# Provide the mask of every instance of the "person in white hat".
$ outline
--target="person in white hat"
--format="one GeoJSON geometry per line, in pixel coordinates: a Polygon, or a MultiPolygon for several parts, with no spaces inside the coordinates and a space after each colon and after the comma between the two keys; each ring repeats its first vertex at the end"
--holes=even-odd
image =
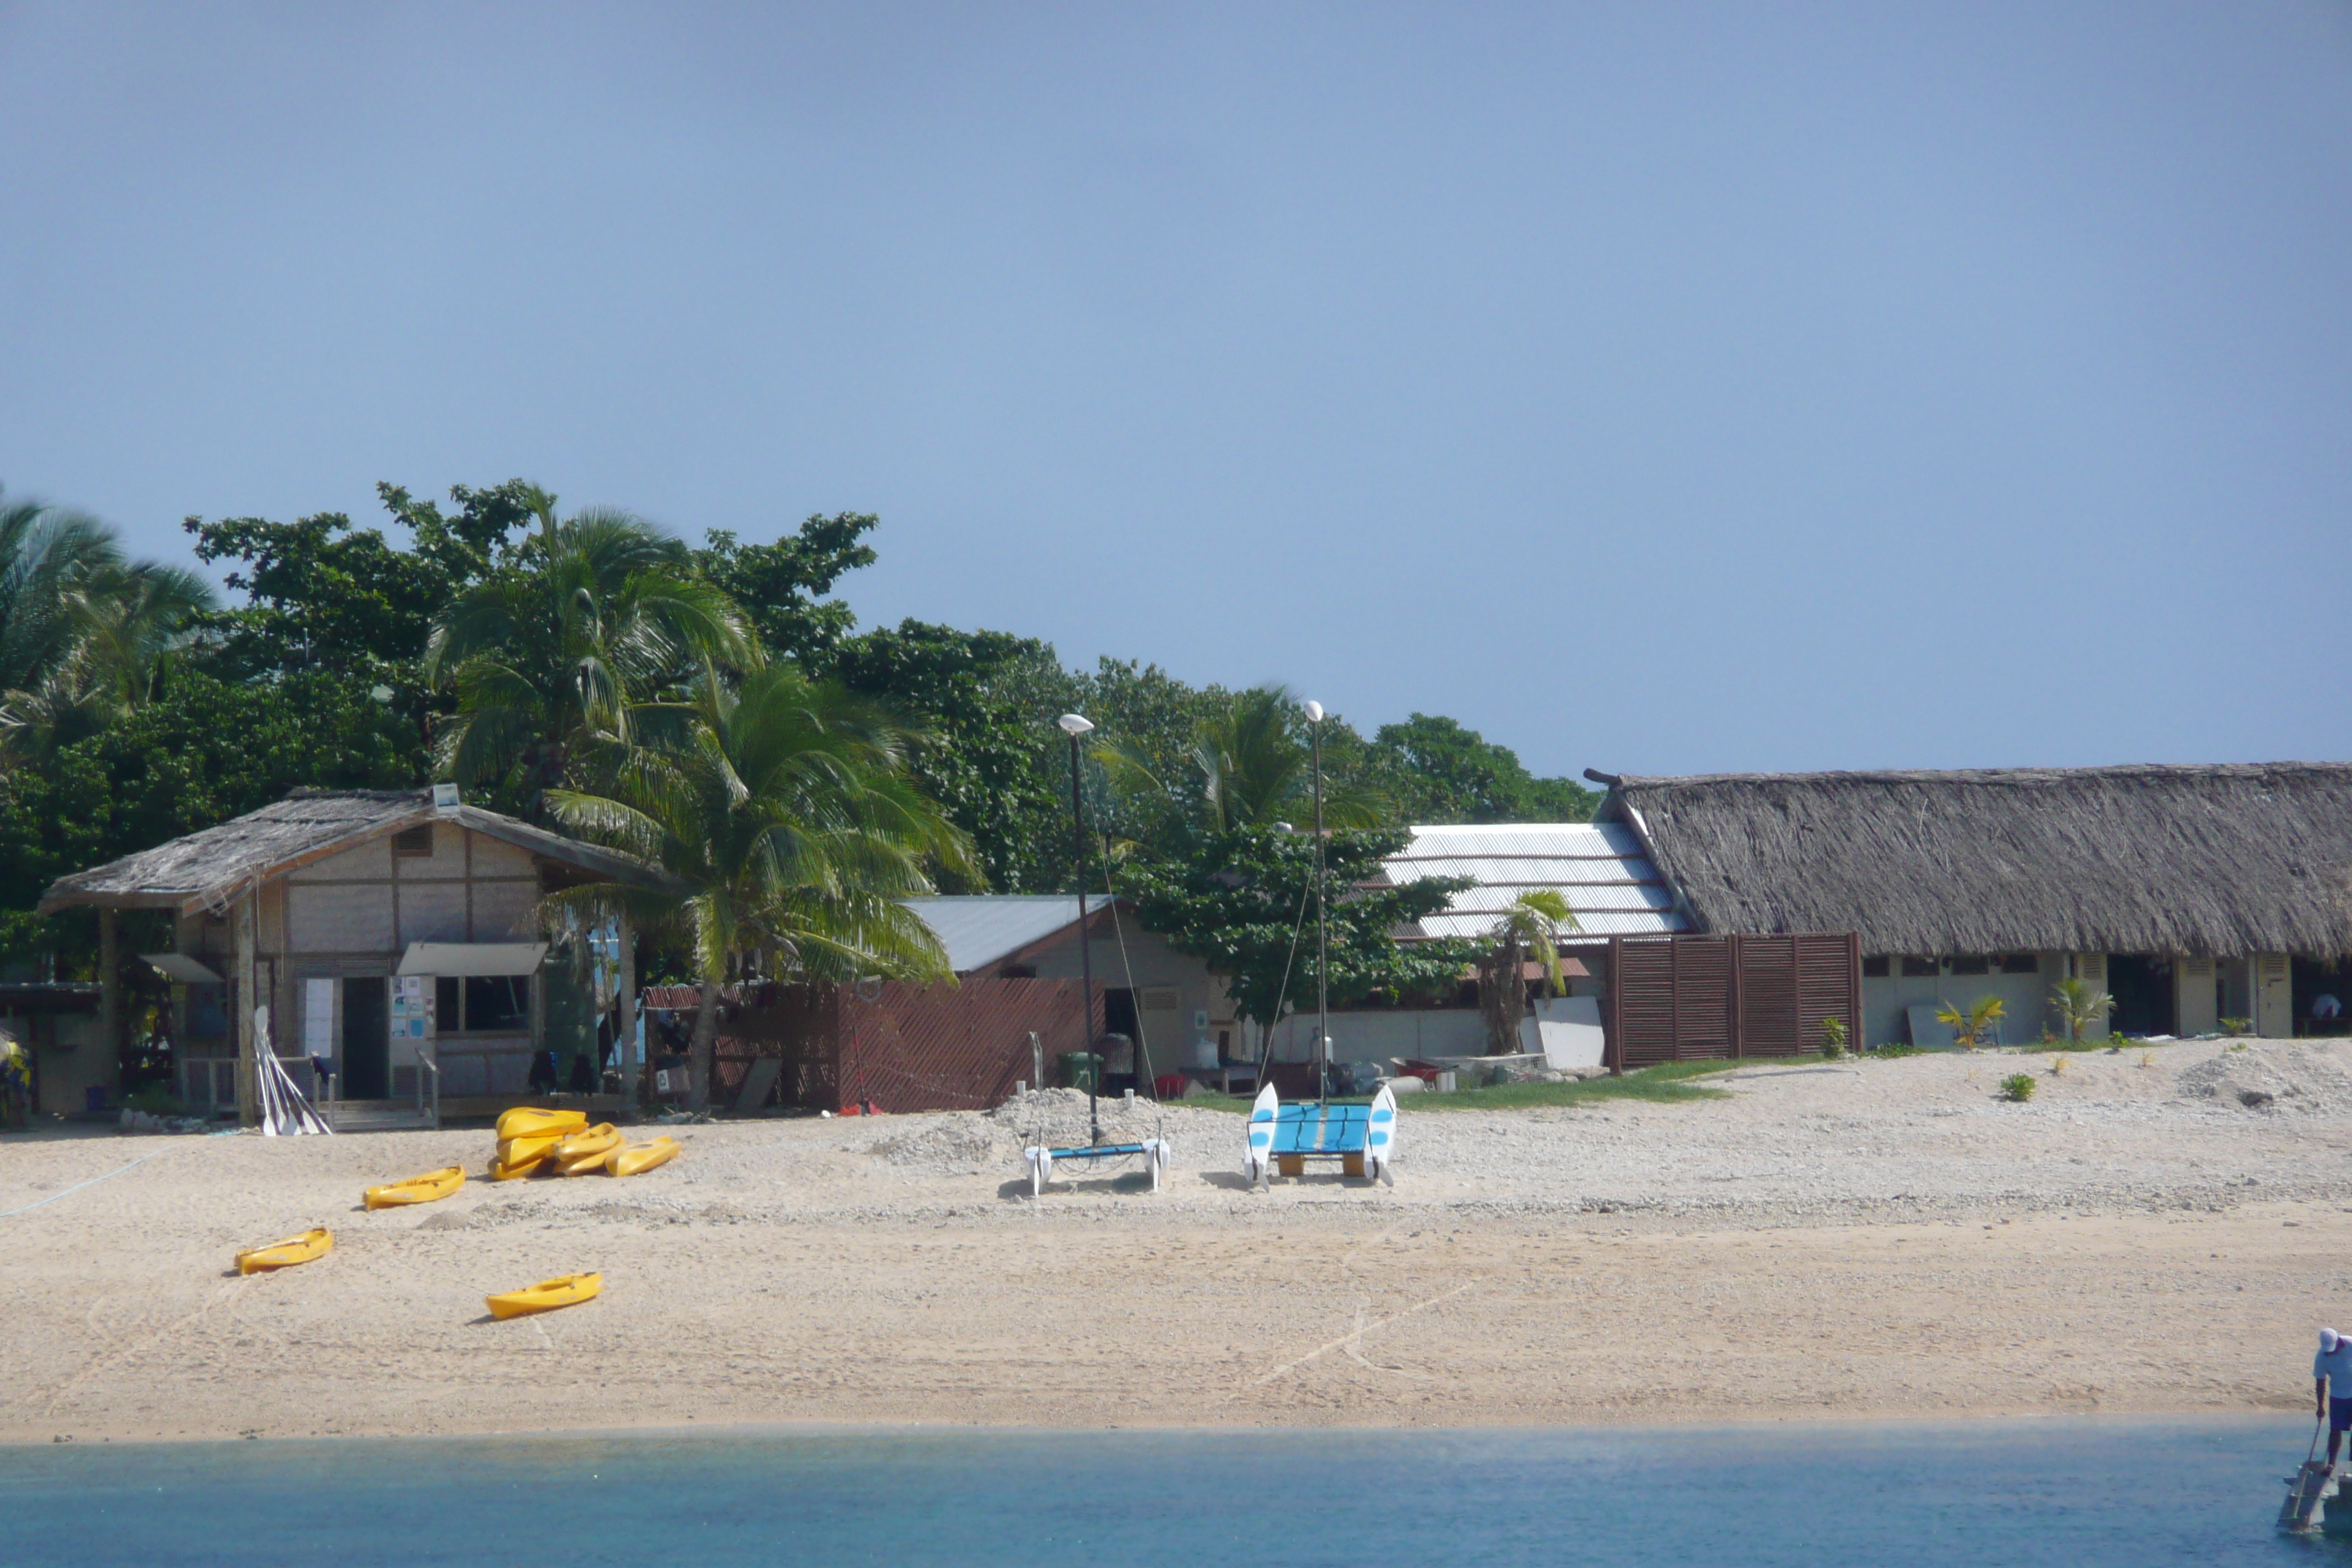
{"type": "Polygon", "coordinates": [[[2327,1448],[2329,1465],[2337,1463],[2339,1447],[2352,1428],[2352,1344],[2330,1327],[2319,1331],[2319,1350],[2314,1360],[2315,1394],[2318,1415],[2329,1421],[2327,1448]]]}

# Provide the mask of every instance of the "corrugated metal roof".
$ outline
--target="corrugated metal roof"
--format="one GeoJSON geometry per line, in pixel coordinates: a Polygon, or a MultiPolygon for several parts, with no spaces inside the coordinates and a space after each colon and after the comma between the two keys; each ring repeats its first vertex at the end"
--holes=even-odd
{"type": "Polygon", "coordinates": [[[1448,911],[1419,922],[1427,937],[1480,937],[1492,928],[1497,914],[1521,892],[1535,888],[1558,889],[1577,914],[1583,938],[1660,934],[1690,929],[1674,907],[1674,896],[1631,829],[1613,824],[1517,824],[1414,826],[1411,845],[1385,863],[1389,878],[1399,883],[1432,877],[1471,877],[1478,884],[1457,894],[1448,911]]]}
{"type": "MultiPolygon", "coordinates": [[[[1076,896],[976,895],[931,897],[906,901],[929,925],[947,950],[950,968],[960,974],[983,968],[1076,923],[1077,912],[1076,896]]],[[[1102,907],[1103,900],[1089,898],[1089,913],[1102,907]]]]}

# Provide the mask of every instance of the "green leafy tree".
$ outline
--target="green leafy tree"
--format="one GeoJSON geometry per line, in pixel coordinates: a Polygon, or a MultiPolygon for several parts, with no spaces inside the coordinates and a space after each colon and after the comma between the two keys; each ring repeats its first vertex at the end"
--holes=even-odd
{"type": "MultiPolygon", "coordinates": [[[[1052,721],[1078,702],[1078,689],[1045,643],[997,632],[965,632],[910,619],[843,641],[826,660],[826,668],[846,689],[890,709],[924,732],[910,750],[909,774],[977,847],[979,868],[988,885],[1010,891],[1040,885],[1032,879],[1040,850],[1056,837],[1068,839],[1066,779],[1054,764],[1065,760],[1052,721]]],[[[942,883],[950,891],[977,891],[978,887],[950,876],[942,883]]]]}
{"type": "Polygon", "coordinates": [[[1366,760],[1373,778],[1396,799],[1409,821],[1424,825],[1528,821],[1580,822],[1588,820],[1601,797],[1568,779],[1534,777],[1510,749],[1492,743],[1451,718],[1415,713],[1403,722],[1381,726],[1375,733],[1366,760]]]}
{"type": "Polygon", "coordinates": [[[1542,968],[1546,995],[1559,995],[1563,988],[1563,969],[1558,945],[1560,937],[1581,927],[1563,895],[1554,888],[1524,890],[1503,911],[1487,935],[1488,950],[1478,959],[1478,984],[1482,1012],[1487,1026],[1489,1055],[1505,1055],[1518,1052],[1526,1008],[1525,964],[1531,959],[1542,968]]]}
{"type": "Polygon", "coordinates": [[[100,731],[61,747],[40,767],[17,769],[0,781],[0,957],[21,960],[47,950],[78,963],[89,935],[71,917],[39,917],[33,910],[43,890],[58,877],[191,833],[280,799],[290,786],[392,788],[413,786],[423,775],[422,735],[386,707],[326,672],[304,672],[269,682],[226,681],[204,671],[175,670],[156,697],[100,731]]]}
{"type": "Polygon", "coordinates": [[[842,512],[830,517],[812,515],[793,532],[767,544],[742,544],[731,531],[709,531],[706,546],[693,552],[693,568],[741,605],[761,643],[772,655],[792,658],[814,668],[855,629],[856,616],[846,604],[826,598],[843,574],[874,563],[877,552],[863,540],[879,522],[873,514],[842,512]]]}
{"type": "Polygon", "coordinates": [[[562,891],[545,900],[550,916],[594,922],[622,914],[684,956],[700,991],[692,1041],[691,1094],[698,1107],[709,1100],[718,990],[730,979],[841,980],[873,974],[923,981],[952,979],[936,935],[899,900],[933,891],[929,866],[971,868],[971,843],[908,776],[908,733],[878,708],[785,665],[753,670],[734,689],[712,674],[691,699],[638,727],[665,744],[600,741],[582,764],[600,781],[593,788],[554,788],[547,796],[554,818],[583,837],[634,854],[661,870],[668,885],[653,890],[611,881],[562,891]]]}
{"type": "Polygon", "coordinates": [[[411,534],[408,548],[397,547],[377,528],[356,528],[345,513],[319,513],[287,524],[252,517],[210,521],[193,516],[185,520],[199,562],[234,563],[224,582],[246,602],[216,615],[210,623],[221,674],[239,678],[308,669],[334,670],[367,685],[412,669],[424,654],[436,620],[459,593],[511,559],[518,534],[532,525],[537,489],[519,479],[488,489],[452,488],[453,513],[392,484],[377,486],[387,513],[411,534]]]}
{"type": "Polygon", "coordinates": [[[564,780],[569,761],[580,748],[604,739],[627,741],[635,705],[696,667],[721,664],[738,668],[756,662],[755,646],[738,607],[722,591],[688,572],[685,548],[634,516],[590,510],[560,524],[549,515],[541,531],[515,551],[514,563],[459,592],[437,617],[420,669],[426,682],[454,686],[457,709],[437,735],[436,768],[463,784],[485,786],[525,814],[536,816],[545,793],[564,780]]]}
{"type": "MultiPolygon", "coordinates": [[[[1240,1015],[1269,1026],[1280,1017],[1283,1000],[1315,995],[1317,954],[1309,896],[1315,872],[1312,836],[1255,826],[1202,835],[1182,858],[1130,860],[1118,868],[1115,890],[1135,901],[1143,924],[1224,978],[1240,1015]]],[[[1358,1001],[1376,991],[1412,994],[1452,993],[1476,952],[1471,943],[1450,940],[1400,942],[1395,932],[1447,908],[1452,894],[1469,885],[1465,879],[1430,879],[1386,886],[1381,862],[1402,847],[1407,836],[1395,830],[1342,830],[1326,837],[1327,875],[1334,893],[1327,916],[1330,954],[1328,993],[1335,1003],[1358,1001]]]]}

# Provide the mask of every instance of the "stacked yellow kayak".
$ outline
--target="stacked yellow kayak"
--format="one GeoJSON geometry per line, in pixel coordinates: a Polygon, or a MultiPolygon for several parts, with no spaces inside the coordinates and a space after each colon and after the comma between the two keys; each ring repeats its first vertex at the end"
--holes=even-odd
{"type": "Polygon", "coordinates": [[[585,1174],[604,1168],[608,1156],[623,1144],[623,1136],[615,1125],[608,1122],[571,1133],[556,1145],[552,1154],[552,1163],[557,1174],[567,1177],[585,1174]]]}
{"type": "Polygon", "coordinates": [[[614,1147],[604,1158],[604,1165],[608,1173],[617,1176],[626,1176],[643,1173],[667,1163],[682,1151],[676,1139],[664,1135],[646,1143],[614,1147]]]}
{"type": "Polygon", "coordinates": [[[493,1318],[503,1320],[572,1305],[593,1299],[600,1293],[603,1277],[600,1272],[562,1276],[508,1293],[487,1296],[487,1306],[493,1318]]]}
{"type": "Polygon", "coordinates": [[[466,1178],[463,1167],[453,1166],[401,1181],[364,1189],[363,1205],[369,1210],[430,1202],[451,1195],[463,1187],[466,1178]]]}
{"type": "Polygon", "coordinates": [[[248,1275],[306,1263],[324,1255],[333,1245],[331,1233],[324,1228],[316,1228],[266,1247],[238,1251],[234,1257],[240,1273],[248,1275]]]}
{"type": "Polygon", "coordinates": [[[488,1173],[491,1180],[503,1181],[530,1175],[550,1161],[564,1140],[588,1129],[585,1112],[517,1107],[502,1114],[497,1122],[498,1142],[495,1158],[488,1173]]]}
{"type": "Polygon", "coordinates": [[[583,1112],[517,1107],[499,1118],[497,1151],[488,1173],[491,1180],[512,1180],[547,1171],[564,1176],[579,1176],[600,1171],[615,1175],[633,1175],[666,1164],[683,1151],[677,1140],[664,1134],[646,1143],[629,1144],[618,1126],[609,1122],[590,1126],[583,1112]]]}

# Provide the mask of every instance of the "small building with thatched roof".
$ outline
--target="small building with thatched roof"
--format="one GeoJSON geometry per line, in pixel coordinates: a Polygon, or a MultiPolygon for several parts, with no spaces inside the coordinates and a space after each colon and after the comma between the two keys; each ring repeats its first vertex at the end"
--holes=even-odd
{"type": "MultiPolygon", "coordinates": [[[[635,859],[462,803],[455,786],[404,791],[296,790],[283,800],[220,825],[58,880],[43,897],[43,912],[88,906],[100,917],[100,999],[91,1048],[43,1059],[44,1106],[79,1108],[89,1089],[112,1085],[127,1019],[125,974],[159,997],[159,1030],[171,1040],[174,1093],[194,1112],[235,1106],[250,1120],[256,1030],[304,1084],[312,1061],[327,1063],[341,1099],[378,1109],[377,1124],[436,1095],[484,1100],[523,1094],[537,1053],[553,1050],[563,1066],[585,1047],[593,1064],[600,997],[630,993],[625,972],[594,983],[583,932],[551,962],[534,911],[545,893],[576,883],[617,880],[656,886],[659,875],[635,859]],[[119,950],[119,921],[149,938],[135,963],[119,950]]],[[[629,942],[614,956],[625,972],[629,942]]]]}
{"type": "Polygon", "coordinates": [[[1595,820],[1622,825],[1640,838],[1690,931],[1725,933],[1857,932],[1864,955],[1864,1027],[1872,1044],[1934,1032],[1934,1006],[1999,994],[2007,1005],[2006,1039],[2031,1040],[2051,1024],[2051,984],[2072,974],[2114,994],[2118,1032],[2189,1036],[2242,1018],[2263,1036],[2344,1032],[2324,998],[2352,1004],[2345,956],[2352,952],[2352,763],[2291,763],[1643,777],[1587,773],[1609,790],[1595,820]]]}

